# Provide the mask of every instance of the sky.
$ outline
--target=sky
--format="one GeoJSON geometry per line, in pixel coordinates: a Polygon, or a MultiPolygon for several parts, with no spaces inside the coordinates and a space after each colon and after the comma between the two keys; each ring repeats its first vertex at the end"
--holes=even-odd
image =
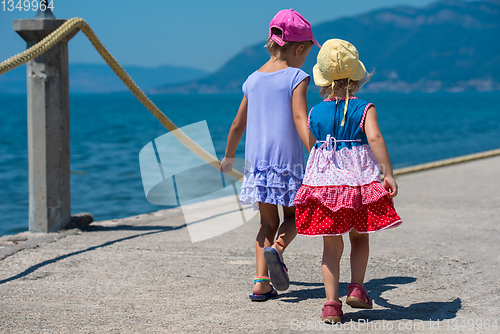
{"type": "MultiPolygon", "coordinates": [[[[263,41],[267,38],[268,24],[275,14],[281,9],[292,8],[301,13],[313,26],[339,18],[358,15],[372,10],[400,5],[423,7],[435,2],[434,0],[351,0],[347,1],[325,0],[308,1],[300,0],[283,1],[279,0],[254,0],[250,1],[228,0],[155,0],[143,1],[121,0],[88,0],[84,1],[68,0],[52,0],[55,17],[62,19],[80,17],[86,20],[103,43],[120,64],[153,67],[164,65],[185,66],[214,72],[245,47],[263,41]]],[[[34,18],[36,11],[8,11],[8,7],[4,8],[1,0],[0,5],[0,62],[26,49],[26,44],[18,34],[12,30],[13,20],[34,18]]],[[[69,63],[105,63],[84,35],[80,31],[69,43],[69,63]]],[[[13,0],[16,4],[20,0],[13,0]]]]}

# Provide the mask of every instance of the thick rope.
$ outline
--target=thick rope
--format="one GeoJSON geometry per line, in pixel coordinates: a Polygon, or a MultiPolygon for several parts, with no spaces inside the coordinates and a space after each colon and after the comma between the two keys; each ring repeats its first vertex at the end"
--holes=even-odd
{"type": "MultiPolygon", "coordinates": [[[[219,160],[201,147],[184,133],[162,112],[158,108],[137,85],[128,74],[102,44],[88,24],[82,18],[73,18],[68,20],[57,29],[41,41],[25,51],[8,59],[0,64],[0,75],[5,73],[37,57],[58,43],[66,36],[74,30],[81,30],[87,37],[105,61],[130,90],[140,101],[161,123],[164,127],[170,131],[176,130],[172,134],[189,149],[205,161],[218,169],[219,165],[219,160]]],[[[454,158],[394,170],[394,175],[400,175],[459,163],[493,156],[500,155],[500,149],[480,153],[472,154],[454,158]]],[[[244,175],[234,169],[228,174],[237,179],[241,179],[244,175]]]]}
{"type": "MultiPolygon", "coordinates": [[[[220,164],[217,158],[201,147],[183,132],[155,105],[137,85],[123,68],[107,50],[87,23],[82,18],[73,18],[68,20],[41,41],[25,51],[8,59],[0,64],[0,75],[9,71],[37,57],[58,43],[66,36],[75,30],[81,30],[86,36],[101,56],[122,81],[139,100],[160,122],[165,128],[172,132],[174,136],[190,150],[201,158],[206,162],[218,169],[220,164]]],[[[238,180],[242,178],[243,174],[233,169],[229,175],[238,180]]]]}

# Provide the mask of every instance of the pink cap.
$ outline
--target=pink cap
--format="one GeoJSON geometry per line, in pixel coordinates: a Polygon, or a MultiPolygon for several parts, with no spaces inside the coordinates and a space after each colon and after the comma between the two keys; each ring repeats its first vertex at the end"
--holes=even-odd
{"type": "Polygon", "coordinates": [[[280,10],[271,21],[269,27],[269,37],[279,45],[281,46],[285,45],[285,41],[299,42],[311,40],[321,49],[321,45],[315,39],[309,22],[299,13],[292,9],[280,10]],[[272,34],[271,28],[278,28],[284,33],[280,36],[272,34]]]}

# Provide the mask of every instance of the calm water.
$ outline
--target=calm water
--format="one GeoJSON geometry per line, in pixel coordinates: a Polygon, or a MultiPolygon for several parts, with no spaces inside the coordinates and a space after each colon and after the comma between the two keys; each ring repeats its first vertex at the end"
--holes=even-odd
{"type": "MultiPolygon", "coordinates": [[[[71,171],[71,193],[72,213],[91,212],[96,220],[119,218],[163,209],[146,201],[142,185],[138,158],[140,150],[153,139],[167,132],[157,120],[132,95],[124,94],[106,95],[71,95],[71,171]]],[[[464,94],[363,94],[359,96],[376,104],[379,117],[379,123],[388,146],[393,166],[397,168],[496,148],[500,148],[500,93],[468,93],[464,94]]],[[[0,235],[11,234],[28,230],[28,180],[26,96],[0,95],[0,215],[0,235]]],[[[151,96],[158,107],[180,127],[199,121],[206,120],[219,158],[223,157],[228,132],[241,100],[241,95],[212,96],[208,95],[185,96],[151,96]]],[[[308,97],[310,107],[320,101],[319,96],[312,94],[308,97]]],[[[244,137],[237,152],[238,157],[244,158],[244,137]]]]}

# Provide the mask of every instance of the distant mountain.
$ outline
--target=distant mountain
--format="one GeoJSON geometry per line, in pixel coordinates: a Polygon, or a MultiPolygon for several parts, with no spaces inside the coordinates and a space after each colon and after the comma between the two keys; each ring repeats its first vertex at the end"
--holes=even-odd
{"type": "MultiPolygon", "coordinates": [[[[376,70],[370,82],[363,89],[367,91],[455,91],[472,90],[483,91],[500,90],[500,0],[467,2],[449,0],[435,3],[424,8],[398,7],[376,10],[360,16],[339,19],[314,26],[313,30],[318,41],[322,43],[331,38],[339,38],[351,41],[358,49],[362,60],[369,71],[376,70]]],[[[229,61],[217,72],[205,78],[184,84],[167,85],[153,91],[160,93],[220,93],[241,92],[241,86],[247,76],[260,67],[269,57],[262,42],[245,49],[229,61]]],[[[314,46],[303,68],[307,72],[311,74],[319,50],[314,46]]]]}
{"type": "MultiPolygon", "coordinates": [[[[128,90],[127,88],[116,75],[107,65],[87,64],[69,64],[70,86],[70,93],[107,93],[124,91],[128,90]]],[[[154,68],[146,68],[134,66],[125,66],[124,68],[138,85],[144,90],[148,90],[164,84],[175,84],[188,82],[205,77],[210,73],[201,70],[183,67],[165,66],[154,68]]],[[[12,94],[26,93],[26,66],[22,66],[0,76],[0,93],[14,93],[12,94]]]]}

